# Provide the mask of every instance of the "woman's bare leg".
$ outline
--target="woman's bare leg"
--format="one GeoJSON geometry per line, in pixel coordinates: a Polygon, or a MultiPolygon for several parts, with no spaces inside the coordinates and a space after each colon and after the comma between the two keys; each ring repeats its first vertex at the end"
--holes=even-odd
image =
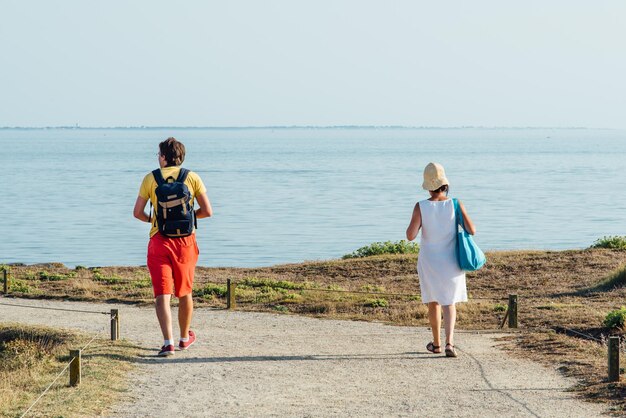
{"type": "Polygon", "coordinates": [[[433,336],[433,345],[437,346],[441,346],[440,336],[441,320],[441,309],[439,303],[435,302],[428,302],[428,314],[433,336]]]}
{"type": "Polygon", "coordinates": [[[446,335],[446,345],[451,344],[449,345],[454,345],[454,330],[456,319],[456,308],[454,304],[450,305],[443,306],[443,313],[444,327],[446,335]]]}

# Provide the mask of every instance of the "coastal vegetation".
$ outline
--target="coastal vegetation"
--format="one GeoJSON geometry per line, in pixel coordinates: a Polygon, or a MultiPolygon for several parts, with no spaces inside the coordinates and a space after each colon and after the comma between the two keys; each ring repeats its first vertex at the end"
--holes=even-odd
{"type": "Polygon", "coordinates": [[[626,250],[626,236],[605,236],[595,241],[591,248],[598,248],[617,249],[626,250]]]}
{"type": "MultiPolygon", "coordinates": [[[[69,350],[83,347],[91,338],[82,334],[45,327],[37,327],[2,323],[0,327],[0,416],[21,416],[24,412],[52,382],[69,361],[69,350]]],[[[32,416],[92,416],[101,415],[128,388],[127,373],[133,368],[133,361],[139,354],[138,348],[125,342],[113,342],[103,339],[95,339],[82,354],[82,384],[75,390],[67,390],[67,372],[51,387],[50,392],[39,401],[31,411],[32,416]]]]}
{"type": "Polygon", "coordinates": [[[358,258],[388,254],[419,254],[419,245],[416,243],[410,242],[406,240],[401,240],[399,241],[395,241],[375,242],[369,245],[360,248],[349,254],[344,255],[342,259],[358,258]]]}
{"type": "Polygon", "coordinates": [[[608,313],[604,321],[604,326],[611,329],[618,329],[623,331],[626,323],[626,307],[621,307],[620,309],[614,310],[608,313]]]}

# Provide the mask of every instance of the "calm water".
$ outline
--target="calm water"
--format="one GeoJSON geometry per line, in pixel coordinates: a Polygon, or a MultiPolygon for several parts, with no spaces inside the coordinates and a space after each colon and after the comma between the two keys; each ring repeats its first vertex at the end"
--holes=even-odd
{"type": "Polygon", "coordinates": [[[451,184],[451,195],[461,197],[478,227],[477,241],[484,249],[558,249],[586,247],[602,235],[626,235],[626,131],[602,130],[388,129],[102,129],[0,130],[6,179],[0,206],[3,233],[0,243],[0,262],[41,262],[58,261],[71,265],[144,265],[149,225],[133,219],[132,209],[142,177],[157,166],[157,142],[173,134],[187,146],[185,166],[199,173],[205,182],[215,211],[214,218],[199,221],[200,264],[208,266],[257,266],[306,260],[337,258],[373,241],[402,239],[415,202],[427,196],[420,186],[423,167],[432,160],[444,164],[451,184]]]}

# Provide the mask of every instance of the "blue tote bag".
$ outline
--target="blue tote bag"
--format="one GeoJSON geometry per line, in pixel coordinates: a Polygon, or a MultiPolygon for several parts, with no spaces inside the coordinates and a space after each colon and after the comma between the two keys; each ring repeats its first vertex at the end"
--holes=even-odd
{"type": "Polygon", "coordinates": [[[453,201],[457,228],[457,240],[456,245],[458,262],[461,269],[467,271],[474,271],[479,269],[486,263],[486,258],[483,252],[474,241],[471,235],[467,233],[464,227],[464,222],[462,214],[459,208],[458,200],[454,197],[453,201]]]}

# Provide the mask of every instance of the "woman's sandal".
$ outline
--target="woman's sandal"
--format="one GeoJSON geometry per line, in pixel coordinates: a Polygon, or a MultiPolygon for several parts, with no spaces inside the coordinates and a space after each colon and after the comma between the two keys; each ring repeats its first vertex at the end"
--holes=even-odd
{"type": "Polygon", "coordinates": [[[436,354],[441,353],[441,347],[439,346],[435,346],[433,342],[429,342],[426,347],[427,351],[431,352],[436,354]]]}
{"type": "Polygon", "coordinates": [[[445,349],[445,350],[446,357],[457,357],[457,353],[455,349],[454,345],[450,344],[446,344],[445,349]]]}

